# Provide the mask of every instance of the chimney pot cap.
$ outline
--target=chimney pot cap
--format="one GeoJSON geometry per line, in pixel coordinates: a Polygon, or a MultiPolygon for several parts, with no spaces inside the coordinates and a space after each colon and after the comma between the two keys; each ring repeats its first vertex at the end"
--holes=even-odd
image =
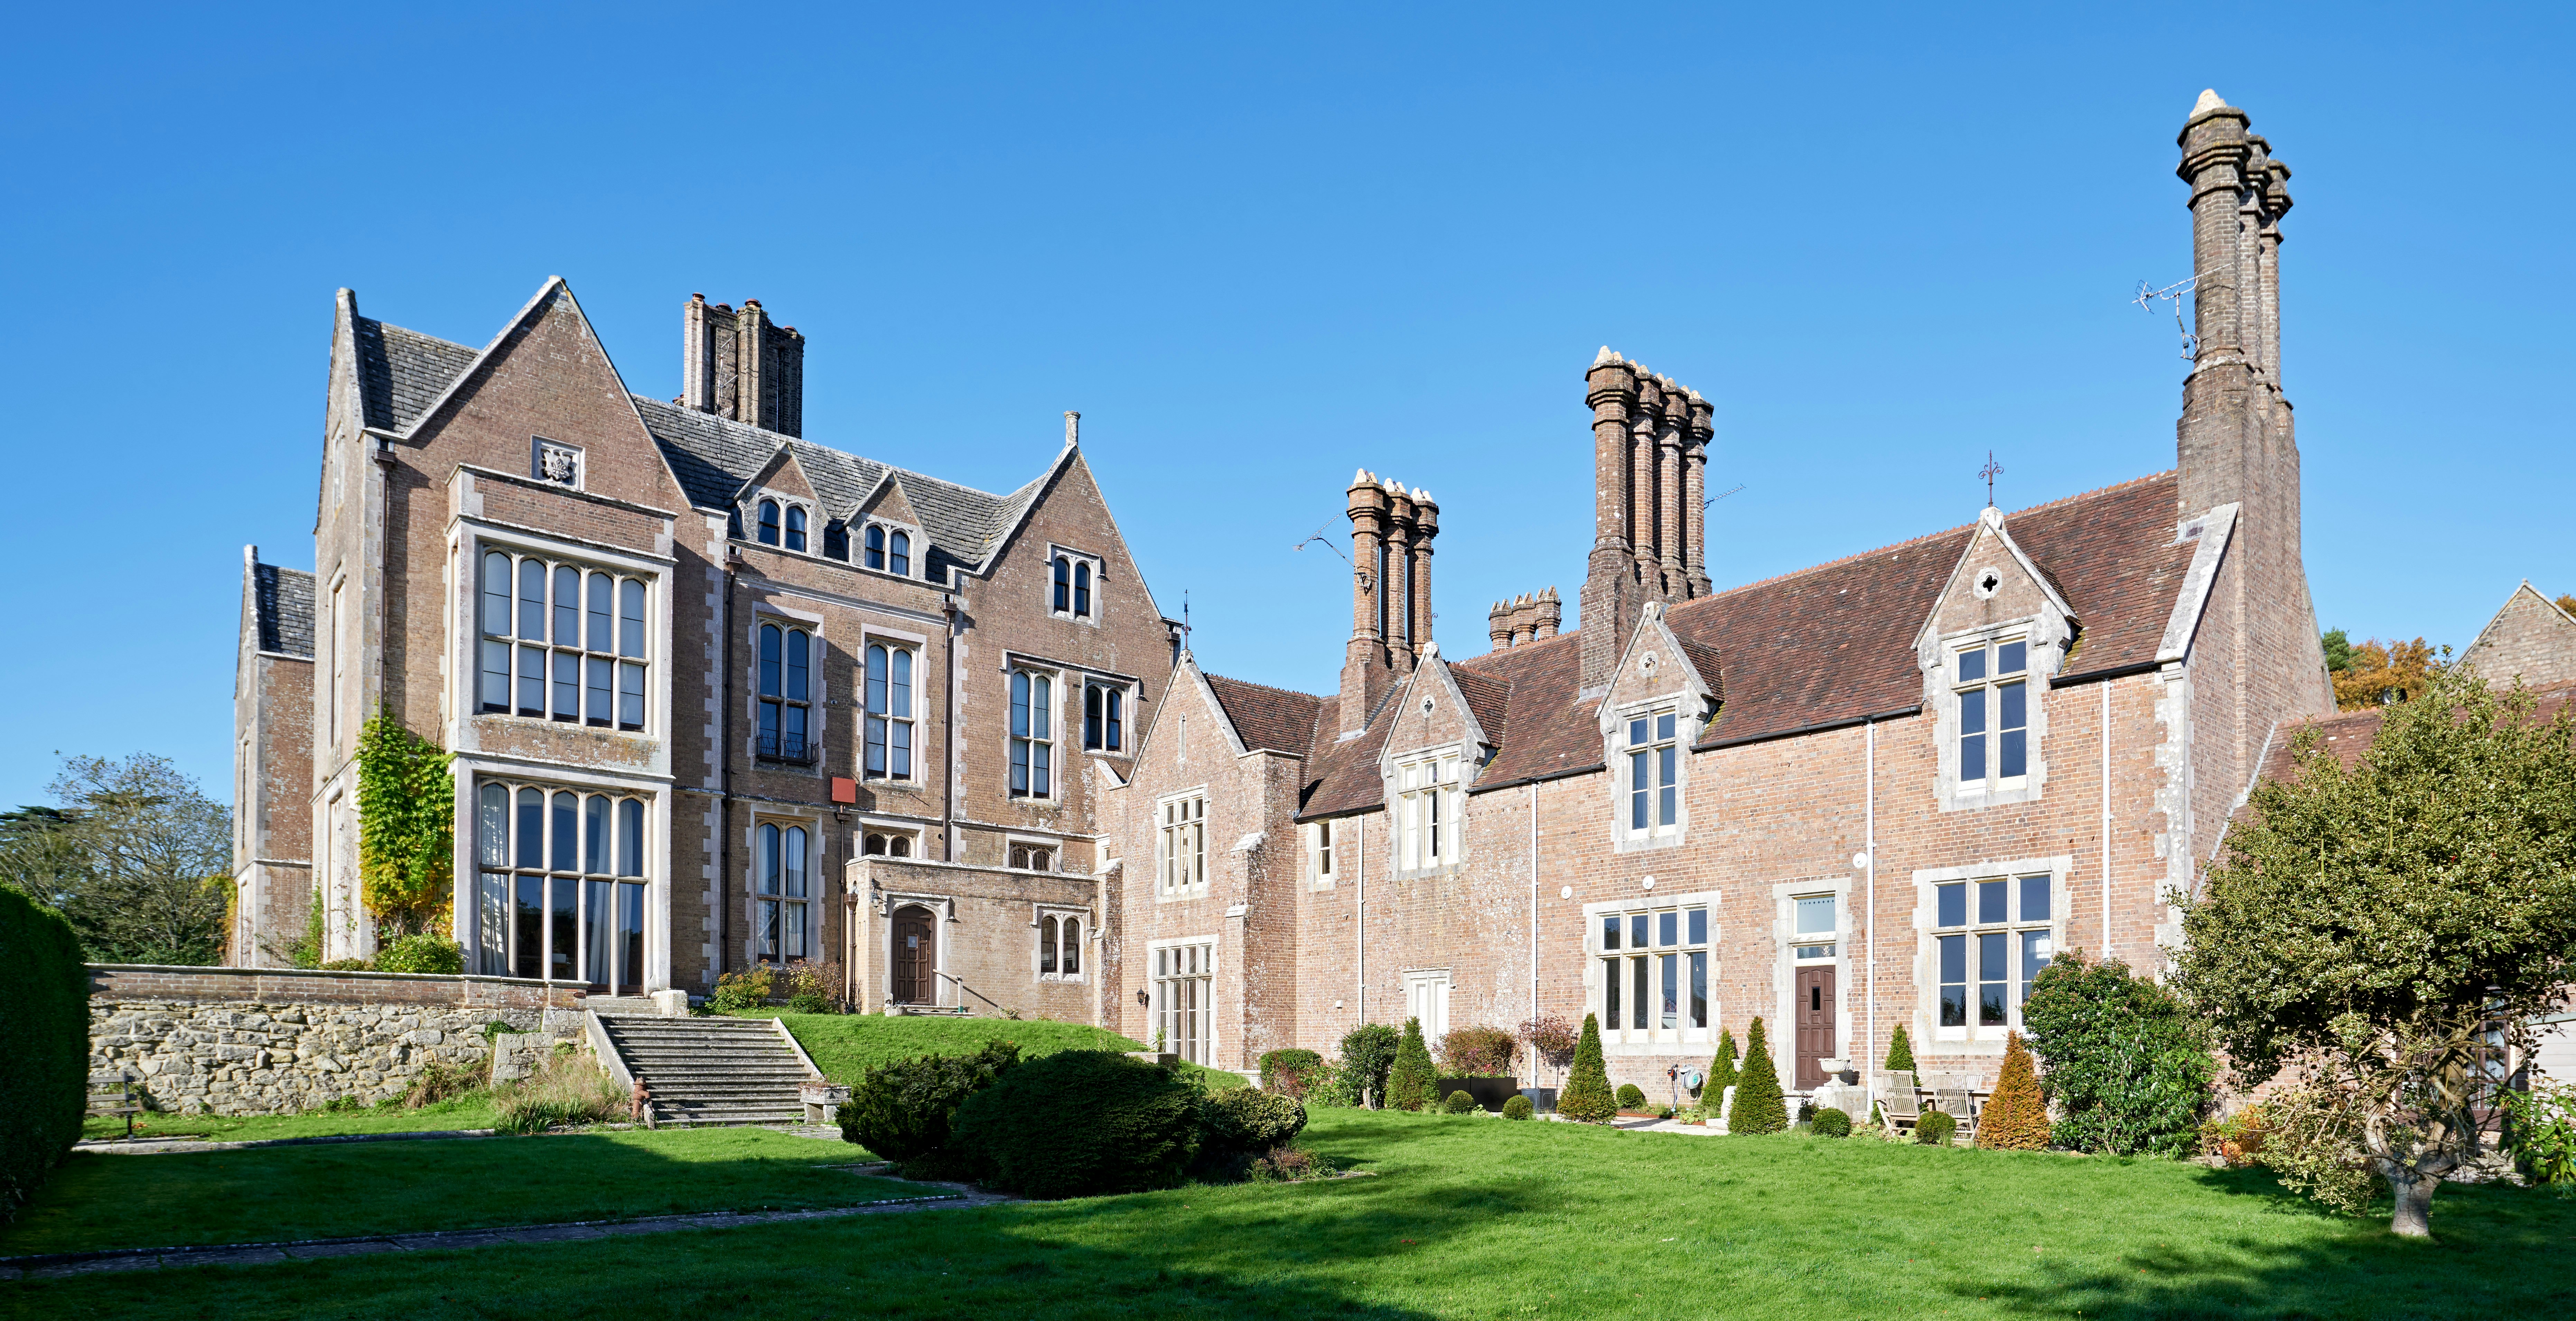
{"type": "Polygon", "coordinates": [[[2213,89],[2205,89],[2200,95],[2191,112],[2195,116],[2217,109],[2231,108],[2213,89]]]}

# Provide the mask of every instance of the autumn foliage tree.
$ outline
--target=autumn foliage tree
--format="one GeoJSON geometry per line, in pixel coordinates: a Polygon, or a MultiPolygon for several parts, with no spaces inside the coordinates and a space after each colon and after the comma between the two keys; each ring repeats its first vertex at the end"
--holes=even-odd
{"type": "Polygon", "coordinates": [[[2410,641],[2369,639],[2357,644],[2350,643],[2339,628],[2321,636],[2338,709],[2365,710],[2392,703],[2410,701],[2427,691],[2434,675],[2445,666],[2422,636],[2410,641]]]}
{"type": "Polygon", "coordinates": [[[2440,671],[2417,699],[2389,707],[2374,743],[2349,770],[2311,728],[2294,736],[2292,774],[2254,788],[2249,819],[2230,831],[2225,859],[2184,907],[2185,942],[2172,979],[2248,1084],[2286,1071],[2346,1114],[2358,1144],[2352,1158],[2386,1181],[2395,1201],[2391,1227],[2400,1235],[2428,1236],[2430,1202],[2441,1181],[2477,1153],[2475,1064],[2501,1034],[2508,1049],[2527,1050],[2534,1020],[2555,1011],[2576,939],[2576,704],[2544,723],[2526,691],[2491,692],[2467,666],[2440,671]]]}
{"type": "Polygon", "coordinates": [[[2046,1101],[2040,1088],[2029,1049],[2018,1032],[2008,1034],[2005,1054],[1996,1086],[1979,1114],[1974,1146],[1987,1149],[2040,1150],[2048,1145],[2051,1134],[2046,1101]]]}

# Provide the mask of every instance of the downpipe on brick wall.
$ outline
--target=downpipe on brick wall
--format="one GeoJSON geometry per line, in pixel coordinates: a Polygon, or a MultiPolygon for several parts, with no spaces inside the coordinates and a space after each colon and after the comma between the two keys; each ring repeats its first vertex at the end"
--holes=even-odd
{"type": "Polygon", "coordinates": [[[943,592],[944,652],[942,668],[944,728],[943,732],[944,756],[941,856],[943,861],[954,862],[955,828],[954,800],[958,771],[959,735],[956,702],[958,693],[956,652],[961,605],[955,592],[943,592]]]}
{"type": "Polygon", "coordinates": [[[734,641],[731,622],[739,554],[729,545],[725,548],[721,626],[724,637],[718,727],[720,762],[719,829],[720,860],[718,878],[719,942],[714,971],[719,977],[730,968],[730,878],[733,751],[730,740],[734,672],[734,641]]]}

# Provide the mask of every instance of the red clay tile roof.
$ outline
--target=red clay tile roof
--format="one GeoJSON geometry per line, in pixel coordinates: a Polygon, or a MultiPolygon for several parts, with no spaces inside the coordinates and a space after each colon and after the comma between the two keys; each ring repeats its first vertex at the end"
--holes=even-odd
{"type": "MultiPolygon", "coordinates": [[[[2341,713],[2309,721],[2285,722],[2273,733],[2260,770],[2262,779],[2289,780],[2295,770],[2294,747],[2298,733],[2312,725],[2324,740],[2324,748],[2336,755],[2346,769],[2351,769],[2375,742],[2386,713],[2381,708],[2341,713]]],[[[2532,719],[2543,722],[2555,719],[2559,710],[2576,699],[2576,685],[2561,685],[2534,691],[2536,701],[2532,719]]]]}
{"type": "MultiPolygon", "coordinates": [[[[1789,735],[1813,727],[1906,713],[1920,707],[1923,682],[1912,644],[1975,532],[1973,523],[1676,605],[1666,619],[1689,659],[1722,697],[1720,716],[1696,741],[1703,748],[1789,735]]],[[[2196,543],[2175,544],[2177,475],[2169,471],[2007,515],[2006,529],[2078,614],[2083,643],[2058,683],[2101,677],[2152,664],[2196,543]]],[[[1579,701],[1580,631],[1456,662],[1451,667],[1479,720],[1501,743],[1494,760],[1478,775],[1476,791],[1598,769],[1604,756],[1597,726],[1598,697],[1579,701]],[[1487,714],[1499,691],[1502,719],[1487,714]]],[[[1377,763],[1388,725],[1381,710],[1360,737],[1341,741],[1329,720],[1318,722],[1301,819],[1375,809],[1384,803],[1377,763]]]]}
{"type": "Polygon", "coordinates": [[[1470,712],[1487,737],[1498,747],[1505,741],[1507,730],[1507,702],[1510,686],[1508,681],[1451,666],[1450,672],[1470,712]]]}
{"type": "Polygon", "coordinates": [[[1247,750],[1267,750],[1305,757],[1312,743],[1322,700],[1315,696],[1208,674],[1204,676],[1247,750]]]}

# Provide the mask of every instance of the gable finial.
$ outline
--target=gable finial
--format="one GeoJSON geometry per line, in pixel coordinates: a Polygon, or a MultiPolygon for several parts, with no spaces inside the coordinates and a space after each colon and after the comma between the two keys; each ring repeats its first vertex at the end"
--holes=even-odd
{"type": "Polygon", "coordinates": [[[1067,448],[1078,447],[1078,426],[1081,415],[1078,411],[1066,410],[1063,415],[1064,421],[1064,442],[1067,448]]]}
{"type": "Polygon", "coordinates": [[[1986,463],[1979,471],[1979,475],[1984,478],[1988,488],[1987,508],[1991,509],[1995,507],[1994,494],[1994,479],[2006,470],[1995,461],[1994,453],[1990,449],[1986,463]]]}

